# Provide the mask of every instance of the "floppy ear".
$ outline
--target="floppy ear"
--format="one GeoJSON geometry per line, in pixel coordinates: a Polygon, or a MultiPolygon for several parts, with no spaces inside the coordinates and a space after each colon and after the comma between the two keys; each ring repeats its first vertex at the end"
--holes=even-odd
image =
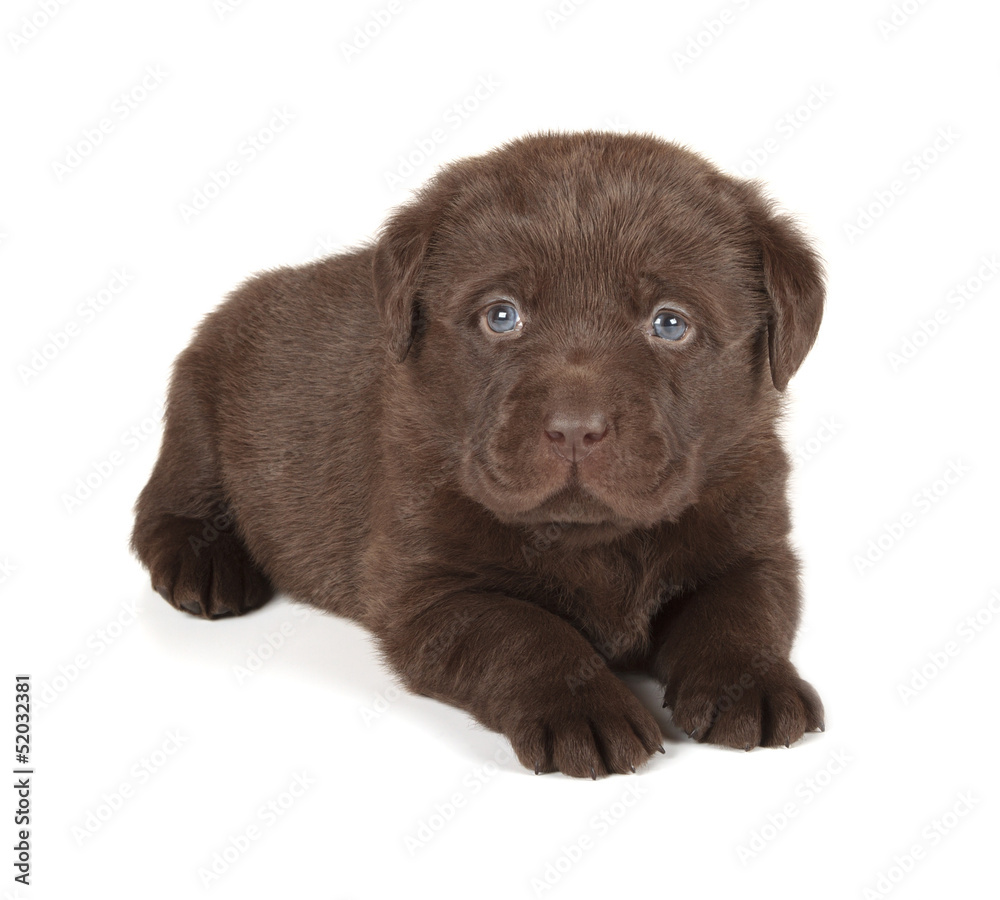
{"type": "Polygon", "coordinates": [[[770,302],[768,321],[768,341],[770,365],[773,384],[779,391],[783,391],[813,345],[821,322],[825,296],[823,269],[818,257],[807,239],[790,217],[774,213],[769,204],[757,195],[748,205],[750,218],[761,253],[764,286],[770,302]]]}
{"type": "Polygon", "coordinates": [[[404,360],[416,335],[420,314],[417,297],[420,275],[435,223],[429,204],[418,200],[398,210],[385,224],[375,247],[373,266],[373,280],[375,297],[386,331],[390,352],[398,363],[404,360]]]}

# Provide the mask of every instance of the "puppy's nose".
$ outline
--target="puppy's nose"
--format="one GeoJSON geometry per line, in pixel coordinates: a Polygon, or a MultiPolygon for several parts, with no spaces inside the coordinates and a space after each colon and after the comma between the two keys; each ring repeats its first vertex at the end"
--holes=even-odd
{"type": "Polygon", "coordinates": [[[571,462],[577,462],[590,454],[595,446],[607,436],[608,424],[606,417],[599,413],[592,413],[581,415],[557,412],[549,416],[545,426],[545,433],[556,453],[571,462]]]}

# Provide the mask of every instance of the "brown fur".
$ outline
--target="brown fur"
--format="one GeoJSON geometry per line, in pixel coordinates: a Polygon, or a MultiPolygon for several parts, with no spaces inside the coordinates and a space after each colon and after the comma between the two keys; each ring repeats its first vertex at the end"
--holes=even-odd
{"type": "Polygon", "coordinates": [[[775,430],[782,391],[813,343],[823,310],[823,281],[817,258],[793,223],[773,211],[756,186],[729,178],[691,152],[651,137],[581,133],[532,136],[447,167],[389,220],[374,246],[252,277],[207,318],[175,365],[159,461],[137,504],[133,546],[159,591],[176,607],[212,618],[260,607],[276,590],[368,625],[388,662],[411,690],[455,704],[507,737],[524,765],[581,777],[624,771],[644,762],[662,741],[657,723],[612,670],[642,670],[661,681],[676,724],[698,739],[742,748],[785,745],[822,726],[822,703],[788,660],[799,614],[798,564],[788,541],[787,458],[775,430]],[[518,332],[497,335],[483,324],[481,311],[499,301],[516,304],[524,324],[518,332]],[[675,344],[651,333],[652,317],[663,306],[684,314],[689,333],[675,344]]]}

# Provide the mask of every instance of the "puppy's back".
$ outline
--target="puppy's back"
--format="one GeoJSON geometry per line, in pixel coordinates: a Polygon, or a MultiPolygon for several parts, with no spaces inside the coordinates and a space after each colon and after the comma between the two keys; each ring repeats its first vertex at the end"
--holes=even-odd
{"type": "Polygon", "coordinates": [[[379,456],[379,396],[385,349],[379,338],[378,315],[371,292],[371,250],[358,250],[299,267],[271,270],[249,279],[203,322],[193,342],[178,361],[176,382],[200,382],[212,404],[216,462],[224,493],[235,512],[245,543],[278,590],[357,618],[355,561],[363,545],[373,479],[379,456]]]}

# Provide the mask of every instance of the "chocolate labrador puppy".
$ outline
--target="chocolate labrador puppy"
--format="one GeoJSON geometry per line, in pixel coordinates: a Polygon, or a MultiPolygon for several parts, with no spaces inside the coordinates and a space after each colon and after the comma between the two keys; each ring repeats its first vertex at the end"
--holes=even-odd
{"type": "Polygon", "coordinates": [[[161,594],[178,609],[211,619],[259,608],[276,591],[361,622],[374,632],[384,658],[410,690],[454,704],[506,737],[526,767],[589,777],[633,770],[662,746],[659,724],[613,672],[644,671],[662,683],[675,722],[693,738],[732,747],[785,746],[824,724],[821,701],[788,660],[801,606],[797,561],[789,542],[788,459],[775,429],[783,391],[815,340],[825,299],[821,266],[802,233],[749,183],[733,179],[686,149],[651,137],[587,132],[530,136],[485,155],[452,163],[389,219],[375,244],[302,266],[267,272],[248,280],[206,319],[174,367],[159,460],[137,503],[132,546],[161,594]]]}

